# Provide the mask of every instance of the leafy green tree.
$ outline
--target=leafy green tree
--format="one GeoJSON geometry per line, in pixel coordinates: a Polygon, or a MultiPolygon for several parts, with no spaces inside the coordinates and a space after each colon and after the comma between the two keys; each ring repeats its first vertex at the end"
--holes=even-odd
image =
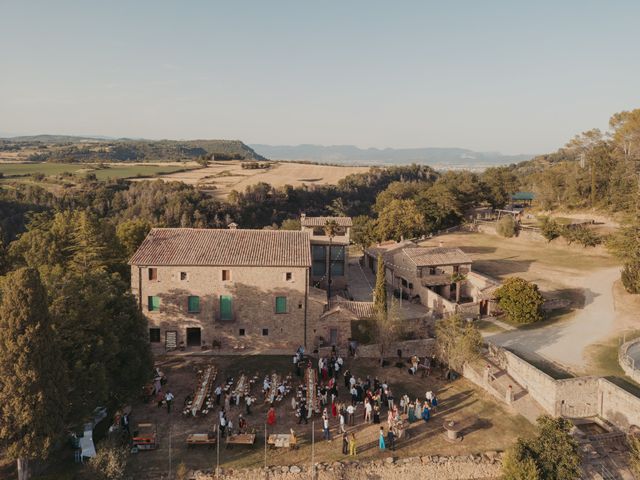
{"type": "Polygon", "coordinates": [[[640,219],[631,219],[614,234],[608,238],[607,247],[610,252],[623,262],[623,268],[621,278],[623,284],[626,290],[630,293],[640,293],[640,219]]]}
{"type": "Polygon", "coordinates": [[[627,439],[629,447],[629,465],[633,474],[638,478],[640,478],[640,438],[636,435],[632,434],[628,435],[627,439]]]}
{"type": "Polygon", "coordinates": [[[126,259],[130,258],[138,248],[151,230],[151,225],[148,221],[141,219],[133,219],[124,221],[118,224],[116,230],[116,236],[118,241],[121,246],[126,259]]]}
{"type": "Polygon", "coordinates": [[[501,310],[506,313],[510,321],[520,324],[528,324],[543,320],[542,307],[544,299],[540,293],[538,287],[535,283],[528,282],[520,277],[510,277],[496,290],[495,295],[498,300],[498,305],[501,310]]]}
{"type": "Polygon", "coordinates": [[[540,475],[536,464],[533,458],[526,442],[519,438],[518,440],[506,453],[502,466],[503,480],[540,480],[540,475]]]}
{"type": "Polygon", "coordinates": [[[541,233],[545,239],[549,242],[561,236],[563,230],[561,225],[557,221],[552,218],[548,217],[542,217],[540,227],[541,233]]]}
{"type": "Polygon", "coordinates": [[[299,219],[285,219],[281,224],[280,229],[283,230],[300,230],[301,228],[301,223],[299,219]]]}
{"type": "Polygon", "coordinates": [[[384,239],[391,239],[399,241],[403,238],[413,238],[425,233],[425,220],[424,216],[419,210],[414,200],[407,200],[393,199],[380,213],[377,223],[377,237],[384,239]]]}
{"type": "Polygon", "coordinates": [[[376,233],[376,225],[374,220],[367,216],[361,215],[353,218],[353,224],[351,231],[350,239],[364,251],[377,240],[376,233]]]}
{"type": "Polygon", "coordinates": [[[542,479],[557,480],[572,480],[581,478],[579,445],[571,434],[572,424],[569,420],[562,418],[555,418],[544,415],[537,419],[539,435],[529,443],[529,448],[539,470],[542,479]]]}
{"type": "Polygon", "coordinates": [[[512,215],[505,215],[497,222],[496,226],[496,230],[498,234],[502,236],[507,238],[511,238],[515,236],[517,232],[517,225],[512,215]]]}
{"type": "Polygon", "coordinates": [[[63,429],[63,421],[68,408],[66,398],[66,370],[59,351],[56,332],[52,327],[47,307],[46,293],[37,271],[29,268],[22,268],[8,274],[3,285],[0,307],[0,390],[0,440],[8,457],[17,460],[19,480],[27,480],[30,475],[29,460],[46,458],[63,429]]]}
{"type": "Polygon", "coordinates": [[[511,199],[511,195],[519,190],[519,180],[511,167],[489,167],[481,175],[481,183],[483,184],[486,196],[486,200],[495,208],[503,208],[511,199]]]}
{"type": "Polygon", "coordinates": [[[93,478],[100,480],[123,480],[125,477],[129,454],[128,450],[125,446],[121,445],[114,441],[107,440],[100,443],[96,451],[96,456],[90,459],[88,463],[88,468],[91,473],[93,478]]]}
{"type": "Polygon", "coordinates": [[[399,307],[396,301],[393,298],[386,311],[381,308],[376,311],[374,331],[374,341],[378,344],[380,357],[379,358],[380,366],[383,366],[385,357],[390,351],[392,343],[398,340],[402,333],[402,325],[399,307]]]}
{"type": "Polygon", "coordinates": [[[386,315],[387,311],[387,295],[384,260],[382,254],[379,254],[377,259],[376,278],[375,288],[373,293],[374,307],[377,315],[386,315]]]}
{"type": "Polygon", "coordinates": [[[454,314],[446,317],[436,323],[436,339],[437,351],[439,358],[453,369],[457,371],[461,372],[465,363],[473,361],[480,357],[482,342],[482,337],[476,326],[471,322],[464,320],[459,314],[454,314]]]}

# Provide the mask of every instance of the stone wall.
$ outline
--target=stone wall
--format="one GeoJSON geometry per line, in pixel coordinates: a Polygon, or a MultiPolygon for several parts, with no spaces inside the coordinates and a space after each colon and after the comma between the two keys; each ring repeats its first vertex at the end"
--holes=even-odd
{"type": "MultiPolygon", "coordinates": [[[[431,456],[400,458],[388,457],[382,460],[366,462],[350,461],[316,464],[316,479],[321,480],[362,480],[396,478],[406,480],[421,480],[428,479],[449,480],[472,479],[492,479],[501,477],[501,463],[503,454],[498,452],[487,452],[482,454],[459,456],[431,456]]],[[[194,480],[212,480],[217,479],[240,480],[299,480],[311,478],[310,466],[275,466],[258,469],[227,469],[221,468],[218,476],[213,475],[213,472],[192,471],[188,478],[194,480]]]]}
{"type": "MultiPolygon", "coordinates": [[[[604,378],[593,376],[556,380],[516,355],[499,347],[489,344],[490,357],[520,385],[551,415],[572,418],[578,418],[598,416],[610,422],[623,431],[628,431],[632,425],[640,426],[640,398],[630,393],[604,378]]],[[[462,372],[478,385],[484,386],[484,382],[469,368],[462,372]]]]}
{"type": "MultiPolygon", "coordinates": [[[[431,356],[435,351],[435,339],[427,339],[410,340],[392,343],[387,354],[384,356],[391,357],[395,357],[398,349],[402,349],[402,354],[404,358],[416,355],[422,359],[426,356],[431,356]]],[[[379,344],[372,344],[370,345],[363,345],[358,347],[357,352],[358,357],[367,358],[379,358],[379,344]]]]}

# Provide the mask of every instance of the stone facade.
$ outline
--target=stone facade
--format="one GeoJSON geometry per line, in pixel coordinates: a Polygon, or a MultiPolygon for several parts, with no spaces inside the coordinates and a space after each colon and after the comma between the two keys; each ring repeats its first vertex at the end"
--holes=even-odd
{"type": "Polygon", "coordinates": [[[211,345],[218,342],[226,347],[230,345],[246,345],[254,348],[275,349],[296,347],[305,343],[305,317],[307,324],[307,334],[312,331],[312,324],[322,313],[323,306],[307,300],[308,269],[304,267],[261,267],[156,266],[139,267],[134,265],[131,269],[132,291],[139,299],[141,309],[149,320],[149,328],[160,328],[160,341],[165,342],[166,332],[176,332],[178,343],[211,345]],[[223,319],[221,297],[231,297],[231,319],[223,319]],[[189,297],[199,297],[199,309],[189,312],[189,297]],[[284,298],[284,313],[276,313],[276,297],[284,298]],[[159,301],[158,311],[150,310],[150,297],[157,297],[159,301]],[[200,329],[200,341],[196,341],[195,332],[189,339],[186,329],[200,329]],[[155,279],[150,280],[150,268],[155,268],[155,279]],[[229,280],[223,280],[223,271],[228,272],[229,280]]]}

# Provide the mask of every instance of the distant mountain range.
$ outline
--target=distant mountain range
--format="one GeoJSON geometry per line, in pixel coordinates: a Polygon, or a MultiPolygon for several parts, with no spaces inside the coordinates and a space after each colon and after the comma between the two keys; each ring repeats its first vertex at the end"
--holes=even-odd
{"type": "Polygon", "coordinates": [[[351,145],[343,145],[327,146],[306,144],[293,146],[281,145],[276,146],[260,144],[249,145],[259,154],[273,160],[303,160],[323,163],[387,165],[416,163],[449,168],[482,168],[490,166],[517,163],[531,159],[535,155],[504,155],[498,152],[478,152],[461,148],[387,148],[383,149],[371,148],[364,149],[351,145]]]}

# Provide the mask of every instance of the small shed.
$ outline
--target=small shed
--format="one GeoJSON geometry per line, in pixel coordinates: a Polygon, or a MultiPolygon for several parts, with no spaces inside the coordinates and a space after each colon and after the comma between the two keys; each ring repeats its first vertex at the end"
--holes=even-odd
{"type": "Polygon", "coordinates": [[[530,206],[535,198],[534,192],[529,192],[519,191],[512,194],[511,199],[512,203],[521,205],[526,206],[530,206]]]}

